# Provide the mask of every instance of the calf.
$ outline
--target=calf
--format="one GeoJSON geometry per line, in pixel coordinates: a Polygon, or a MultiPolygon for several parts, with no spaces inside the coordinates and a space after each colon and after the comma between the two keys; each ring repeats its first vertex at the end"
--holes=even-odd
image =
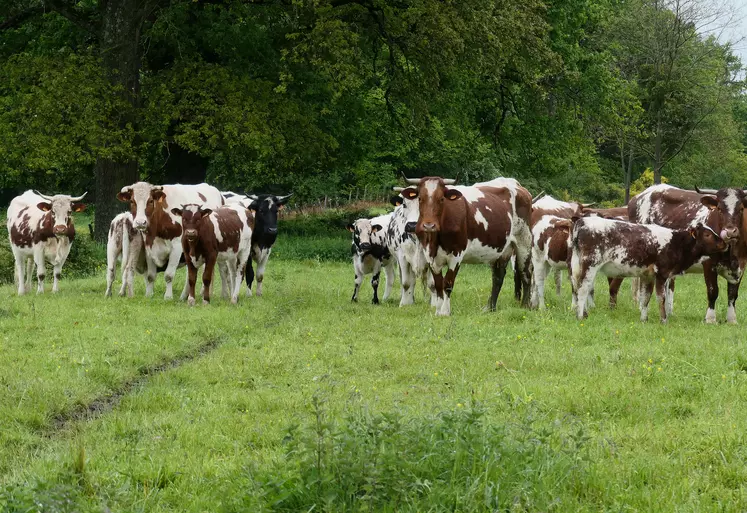
{"type": "Polygon", "coordinates": [[[470,186],[451,186],[453,180],[447,181],[439,177],[425,177],[421,179],[407,179],[409,183],[418,186],[405,189],[402,194],[419,200],[419,215],[415,231],[424,250],[434,279],[438,298],[437,315],[451,315],[450,298],[461,263],[488,263],[493,272],[493,284],[487,308],[494,311],[510,257],[515,254],[517,270],[523,292],[523,304],[528,305],[531,274],[531,234],[529,226],[532,197],[515,179],[500,178],[470,186]],[[447,274],[442,275],[444,267],[447,274]]]}
{"type": "Polygon", "coordinates": [[[197,269],[205,264],[203,275],[203,304],[208,304],[210,300],[210,287],[216,263],[225,263],[228,273],[229,288],[232,303],[237,303],[240,287],[244,277],[244,270],[249,257],[254,220],[251,212],[240,205],[231,205],[213,210],[197,204],[188,204],[178,208],[172,208],[171,212],[182,219],[182,245],[188,269],[188,304],[195,305],[195,288],[197,269]]]}
{"type": "Polygon", "coordinates": [[[251,295],[251,288],[255,275],[252,265],[252,259],[257,263],[256,280],[256,295],[261,297],[264,275],[271,250],[276,240],[278,231],[278,213],[293,195],[278,196],[267,194],[246,196],[251,202],[248,206],[255,214],[255,224],[252,236],[251,253],[251,258],[247,263],[246,275],[247,295],[251,295]]]}
{"type": "Polygon", "coordinates": [[[134,229],[131,213],[125,212],[118,215],[111,221],[107,244],[107,286],[105,296],[110,297],[112,293],[112,286],[116,271],[117,262],[122,261],[122,285],[119,292],[119,296],[124,296],[126,291],[129,298],[134,296],[134,287],[133,278],[136,270],[143,275],[145,271],[145,263],[143,249],[143,239],[141,233],[134,229]]]}
{"type": "Polygon", "coordinates": [[[384,228],[390,224],[392,213],[368,219],[362,218],[348,225],[347,229],[353,234],[353,241],[351,249],[355,274],[355,286],[352,301],[357,302],[360,286],[365,275],[372,274],[373,304],[379,304],[378,292],[379,276],[383,265],[386,276],[386,285],[383,300],[387,300],[390,295],[394,279],[394,260],[386,244],[384,228]]]}
{"type": "MultiPolygon", "coordinates": [[[[416,225],[419,212],[418,200],[398,195],[391,198],[391,203],[396,207],[386,231],[386,244],[390,252],[395,255],[399,266],[402,290],[400,303],[399,307],[414,304],[414,292],[417,279],[420,278],[430,291],[431,297],[431,306],[437,306],[437,299],[434,282],[422,247],[416,237],[412,234],[407,232],[408,221],[416,225]]],[[[394,188],[401,192],[404,188],[394,188]]]]}
{"type": "MultiPolygon", "coordinates": [[[[532,258],[533,274],[530,307],[545,309],[544,292],[545,281],[551,270],[555,270],[556,284],[556,289],[559,289],[559,280],[560,272],[567,269],[568,245],[568,239],[572,222],[568,219],[546,214],[536,222],[532,229],[532,258]]],[[[556,293],[560,295],[560,289],[556,293]]]]}
{"type": "Polygon", "coordinates": [[[47,196],[32,190],[28,190],[21,195],[14,198],[11,202],[7,212],[7,226],[12,250],[15,260],[15,276],[18,287],[18,295],[24,295],[25,289],[24,263],[30,278],[31,271],[30,260],[36,265],[38,282],[37,293],[44,293],[45,266],[47,261],[53,265],[53,293],[57,292],[61,270],[68,256],[75,237],[75,230],[71,213],[84,211],[87,206],[79,202],[86,196],[73,197],[66,195],[47,196]]]}
{"type": "Polygon", "coordinates": [[[578,319],[583,319],[586,314],[586,301],[598,271],[610,277],[640,277],[645,286],[640,298],[641,320],[646,321],[649,300],[655,283],[660,306],[661,323],[667,323],[666,291],[669,281],[675,276],[684,272],[702,257],[723,252],[728,247],[723,239],[710,227],[700,224],[687,230],[672,230],[656,225],[643,225],[594,217],[579,219],[573,226],[570,242],[571,260],[571,277],[577,296],[576,306],[578,319]]]}

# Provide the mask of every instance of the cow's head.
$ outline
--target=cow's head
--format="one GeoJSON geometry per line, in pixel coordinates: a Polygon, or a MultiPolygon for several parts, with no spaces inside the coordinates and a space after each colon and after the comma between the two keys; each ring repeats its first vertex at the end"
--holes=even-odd
{"type": "Polygon", "coordinates": [[[745,205],[747,205],[747,195],[744,190],[733,188],[723,188],[718,190],[706,189],[695,189],[700,193],[705,195],[701,199],[701,203],[713,211],[716,211],[717,217],[717,230],[719,230],[719,235],[728,243],[736,242],[740,237],[743,226],[743,217],[745,205]]]}
{"type": "Polygon", "coordinates": [[[37,191],[33,192],[44,200],[38,203],[36,207],[44,212],[48,212],[51,217],[53,226],[53,232],[55,236],[63,236],[67,234],[68,226],[72,224],[71,214],[74,212],[81,212],[86,209],[86,205],[79,202],[86,196],[87,192],[78,197],[72,197],[68,195],[59,195],[49,196],[42,194],[37,191]]]}
{"type": "Polygon", "coordinates": [[[188,242],[195,242],[199,236],[200,228],[203,219],[211,214],[212,210],[208,208],[204,208],[200,205],[196,204],[188,204],[180,206],[182,208],[172,208],[171,213],[182,218],[182,227],[184,236],[188,242]]]}
{"type": "Polygon", "coordinates": [[[361,218],[347,225],[347,229],[353,234],[353,249],[358,255],[363,256],[367,254],[371,249],[372,247],[374,235],[384,228],[379,224],[373,224],[370,219],[361,218]]]}
{"type": "Polygon", "coordinates": [[[417,190],[413,188],[401,188],[397,187],[393,189],[401,194],[391,197],[391,203],[396,207],[401,206],[400,215],[404,222],[404,231],[410,234],[414,234],[418,222],[420,209],[419,204],[417,190]]]}
{"type": "Polygon", "coordinates": [[[696,248],[699,249],[702,254],[709,255],[720,253],[726,250],[728,246],[727,242],[712,229],[709,226],[699,223],[695,227],[688,229],[691,236],[696,242],[696,248]]]}
{"type": "Polygon", "coordinates": [[[460,191],[447,187],[454,184],[455,180],[448,180],[438,177],[424,177],[418,181],[413,179],[407,179],[411,183],[417,183],[417,187],[410,187],[402,191],[404,197],[411,199],[418,198],[419,214],[415,229],[417,235],[437,233],[440,229],[440,222],[442,217],[445,201],[456,201],[463,196],[460,191]]]}
{"type": "Polygon", "coordinates": [[[277,223],[279,210],[282,210],[292,195],[278,196],[267,194],[259,195],[246,195],[251,201],[247,208],[255,212],[255,225],[254,230],[258,233],[273,236],[277,235],[278,229],[277,223]]]}
{"type": "Polygon", "coordinates": [[[132,185],[123,187],[117,197],[120,201],[125,202],[130,204],[130,209],[133,216],[133,224],[136,229],[140,231],[146,231],[155,210],[159,205],[162,209],[167,206],[165,203],[166,195],[163,190],[163,186],[155,186],[145,182],[139,182],[132,185]]]}

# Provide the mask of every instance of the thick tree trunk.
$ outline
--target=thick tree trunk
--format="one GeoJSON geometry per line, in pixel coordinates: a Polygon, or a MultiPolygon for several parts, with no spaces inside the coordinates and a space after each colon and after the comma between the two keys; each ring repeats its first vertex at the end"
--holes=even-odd
{"type": "MultiPolygon", "coordinates": [[[[139,78],[141,65],[140,52],[140,32],[145,12],[142,0],[103,0],[98,4],[101,11],[101,22],[99,38],[102,61],[109,79],[123,103],[120,109],[115,110],[118,116],[116,122],[120,128],[124,129],[129,126],[136,129],[137,123],[138,109],[140,105],[140,85],[139,78]]],[[[100,241],[106,241],[110,220],[126,208],[116,199],[116,195],[123,186],[139,181],[138,162],[132,155],[114,159],[99,157],[95,167],[96,191],[96,208],[94,222],[94,237],[100,241]]]]}

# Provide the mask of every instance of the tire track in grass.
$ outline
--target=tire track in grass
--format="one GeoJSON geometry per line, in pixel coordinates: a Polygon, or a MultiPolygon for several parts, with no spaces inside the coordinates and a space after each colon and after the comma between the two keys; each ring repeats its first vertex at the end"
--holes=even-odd
{"type": "Polygon", "coordinates": [[[102,416],[117,407],[123,398],[134,390],[143,386],[153,377],[202,357],[218,348],[223,342],[222,337],[215,336],[208,338],[193,350],[179,354],[166,360],[142,368],[131,378],[126,380],[119,386],[85,404],[80,404],[53,416],[51,423],[44,431],[46,436],[53,437],[68,431],[72,426],[80,422],[88,422],[102,416]]]}

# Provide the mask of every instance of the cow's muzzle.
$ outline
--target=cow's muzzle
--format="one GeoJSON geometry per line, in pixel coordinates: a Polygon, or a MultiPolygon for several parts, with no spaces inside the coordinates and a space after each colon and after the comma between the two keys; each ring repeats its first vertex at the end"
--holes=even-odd
{"type": "Polygon", "coordinates": [[[731,227],[722,230],[720,234],[721,237],[725,242],[730,243],[735,242],[739,237],[739,229],[731,227]]]}
{"type": "Polygon", "coordinates": [[[278,230],[277,227],[268,227],[264,230],[266,234],[274,235],[277,234],[278,230]]]}
{"type": "Polygon", "coordinates": [[[145,231],[147,228],[147,221],[139,220],[135,220],[133,224],[136,229],[140,231],[145,231]]]}
{"type": "Polygon", "coordinates": [[[417,222],[407,222],[405,226],[405,232],[408,233],[415,233],[417,224],[417,222]]]}
{"type": "Polygon", "coordinates": [[[198,234],[196,229],[188,229],[186,230],[185,231],[185,237],[186,237],[188,241],[193,242],[197,239],[198,234]]]}
{"type": "Polygon", "coordinates": [[[57,236],[61,236],[66,235],[67,230],[67,226],[65,225],[56,225],[53,230],[54,235],[57,236]]]}
{"type": "Polygon", "coordinates": [[[437,231],[435,223],[424,223],[423,226],[423,231],[430,233],[437,231]]]}
{"type": "Polygon", "coordinates": [[[369,243],[361,243],[359,246],[360,251],[363,252],[369,251],[371,248],[371,244],[369,243]]]}

